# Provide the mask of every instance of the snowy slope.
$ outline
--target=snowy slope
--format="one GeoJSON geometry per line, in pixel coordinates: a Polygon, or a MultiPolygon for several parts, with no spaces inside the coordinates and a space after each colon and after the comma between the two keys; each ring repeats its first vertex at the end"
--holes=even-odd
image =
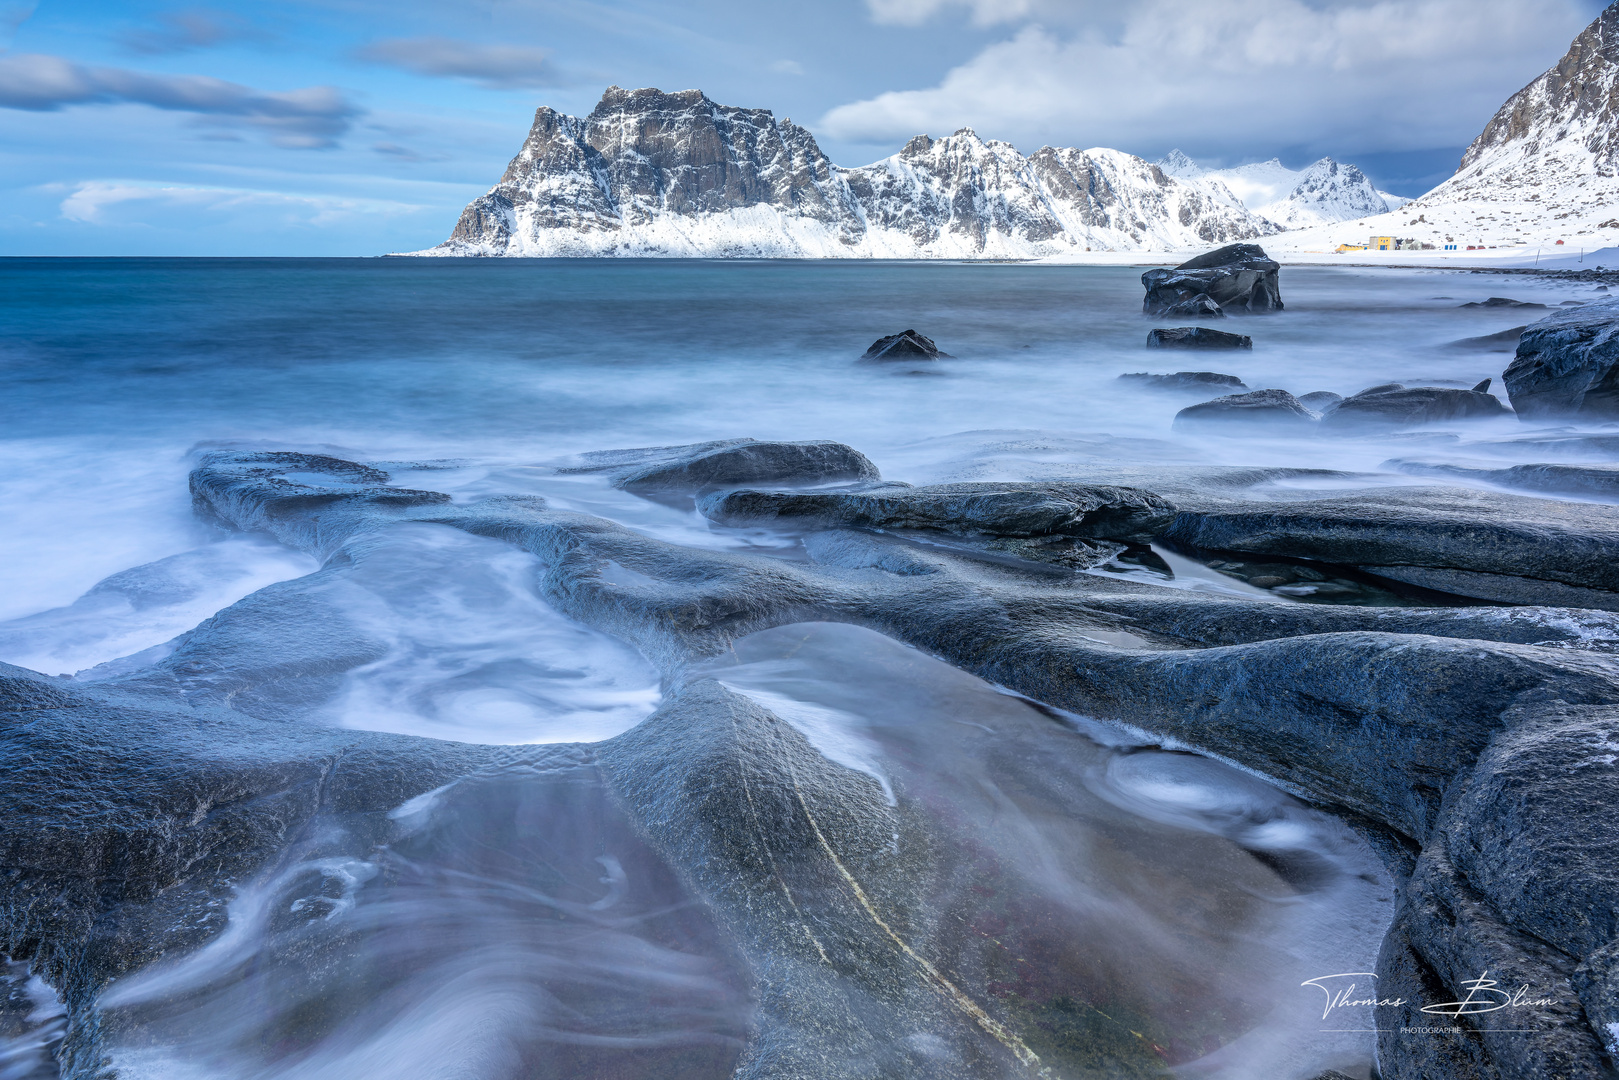
{"type": "Polygon", "coordinates": [[[1247,208],[1286,229],[1296,229],[1384,213],[1411,200],[1378,191],[1357,167],[1339,163],[1327,156],[1302,170],[1289,170],[1277,158],[1219,170],[1205,169],[1179,150],[1173,150],[1158,163],[1165,172],[1184,180],[1230,192],[1247,208]]]}
{"type": "Polygon", "coordinates": [[[612,87],[588,117],[574,118],[541,107],[525,143],[496,186],[467,207],[448,241],[422,254],[546,256],[617,255],[915,258],[1035,258],[1089,251],[1174,251],[1209,247],[1277,232],[1218,185],[1183,183],[1143,159],[1108,149],[1045,148],[1026,158],[1009,143],[982,139],[968,128],[940,140],[918,135],[893,157],[855,169],[838,168],[824,156],[807,130],[767,112],[718,105],[696,90],[673,93],[612,87]]]}
{"type": "Polygon", "coordinates": [[[1619,244],[1619,4],[1608,8],[1575,39],[1566,55],[1556,65],[1507,101],[1468,149],[1456,174],[1433,190],[1396,211],[1357,222],[1353,228],[1329,226],[1286,235],[1287,250],[1316,250],[1344,242],[1362,242],[1368,234],[1410,237],[1441,247],[1454,242],[1464,253],[1468,246],[1563,253],[1619,244]]]}

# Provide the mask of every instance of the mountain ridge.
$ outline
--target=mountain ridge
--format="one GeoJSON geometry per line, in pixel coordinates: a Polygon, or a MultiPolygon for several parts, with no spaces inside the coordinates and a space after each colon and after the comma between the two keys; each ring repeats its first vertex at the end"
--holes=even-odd
{"type": "Polygon", "coordinates": [[[969,127],[943,138],[916,135],[895,156],[851,169],[833,165],[807,130],[766,110],[719,105],[699,91],[624,90],[614,86],[586,118],[570,117],[542,105],[523,145],[495,186],[466,207],[448,241],[419,255],[625,255],[916,258],[1036,258],[1088,250],[1180,250],[1272,235],[1278,228],[1231,198],[1175,179],[1142,158],[1109,149],[1042,148],[1026,158],[1009,143],[982,139],[969,127]]]}

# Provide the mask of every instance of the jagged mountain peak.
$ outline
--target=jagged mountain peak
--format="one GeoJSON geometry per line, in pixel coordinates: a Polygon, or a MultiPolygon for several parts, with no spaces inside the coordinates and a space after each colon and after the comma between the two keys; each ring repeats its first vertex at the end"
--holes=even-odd
{"type": "Polygon", "coordinates": [[[1187,155],[1177,148],[1168,152],[1156,163],[1165,173],[1175,176],[1201,176],[1206,170],[1187,155]]]}
{"type": "Polygon", "coordinates": [[[1009,142],[983,139],[969,126],[941,139],[919,134],[892,157],[854,170],[833,166],[807,130],[766,110],[716,104],[699,90],[609,89],[589,115],[578,119],[542,106],[522,148],[496,186],[467,207],[449,240],[432,253],[502,255],[762,255],[835,257],[1038,257],[1080,250],[1180,250],[1217,245],[1276,232],[1276,228],[1234,202],[1174,179],[1141,158],[1111,150],[1044,149],[1026,158],[1009,142]]]}

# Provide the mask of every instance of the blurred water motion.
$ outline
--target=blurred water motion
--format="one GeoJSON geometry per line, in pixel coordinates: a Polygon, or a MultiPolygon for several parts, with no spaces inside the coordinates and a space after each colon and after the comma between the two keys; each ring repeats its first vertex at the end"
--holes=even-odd
{"type": "Polygon", "coordinates": [[[578,1080],[707,1080],[730,1076],[741,1051],[752,1011],[748,976],[710,918],[618,813],[587,753],[538,750],[531,762],[465,780],[402,807],[393,817],[399,834],[378,848],[332,819],[278,872],[240,890],[225,933],[191,956],[118,982],[102,999],[114,1061],[123,1080],[462,1080],[578,1080]]]}

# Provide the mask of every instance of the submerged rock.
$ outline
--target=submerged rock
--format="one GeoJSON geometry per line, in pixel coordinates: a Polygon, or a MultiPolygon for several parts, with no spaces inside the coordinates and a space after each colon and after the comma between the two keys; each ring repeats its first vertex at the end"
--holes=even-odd
{"type": "Polygon", "coordinates": [[[1545,309],[1547,305],[1540,303],[1519,301],[1514,299],[1499,297],[1492,297],[1482,302],[1470,302],[1459,305],[1463,308],[1538,308],[1545,309]]]}
{"type": "Polygon", "coordinates": [[[880,338],[869,347],[861,359],[874,360],[905,360],[950,358],[950,354],[940,351],[932,340],[910,328],[897,334],[880,338]]]}
{"type": "Polygon", "coordinates": [[[1316,391],[1299,396],[1298,401],[1307,408],[1315,412],[1320,413],[1343,400],[1342,395],[1325,391],[1316,391]]]}
{"type": "Polygon", "coordinates": [[[1264,389],[1243,394],[1224,396],[1183,409],[1175,416],[1174,425],[1178,427],[1218,430],[1259,427],[1277,430],[1301,430],[1315,427],[1317,417],[1288,392],[1277,389],[1264,389]]]}
{"type": "Polygon", "coordinates": [[[1217,390],[1229,390],[1246,391],[1247,387],[1240,378],[1233,375],[1211,372],[1198,372],[1184,371],[1167,374],[1141,373],[1129,373],[1118,376],[1118,381],[1156,390],[1202,392],[1217,390]]]}
{"type": "Polygon", "coordinates": [[[1516,350],[1522,335],[1528,329],[1527,325],[1510,328],[1493,334],[1456,340],[1448,343],[1446,348],[1497,352],[1512,352],[1516,350]]]}
{"type": "Polygon", "coordinates": [[[1433,387],[1409,387],[1396,383],[1374,386],[1342,400],[1325,410],[1322,421],[1323,430],[1341,430],[1374,426],[1410,426],[1458,420],[1484,419],[1506,415],[1509,411],[1493,396],[1483,391],[1490,384],[1488,379],[1478,387],[1468,390],[1433,387]]]}
{"type": "Polygon", "coordinates": [[[1162,269],[1149,270],[1141,277],[1146,293],[1143,304],[1144,314],[1156,315],[1193,313],[1182,305],[1212,304],[1223,313],[1256,313],[1278,311],[1283,308],[1279,290],[1279,264],[1270,259],[1257,244],[1231,244],[1195,258],[1170,270],[1162,269]]]}
{"type": "Polygon", "coordinates": [[[1155,329],[1149,332],[1146,347],[1208,350],[1223,349],[1252,349],[1252,337],[1233,334],[1201,327],[1192,326],[1166,329],[1155,329]]]}
{"type": "Polygon", "coordinates": [[[1521,490],[1611,498],[1619,495],[1619,465],[1581,465],[1546,463],[1527,464],[1500,468],[1482,468],[1452,464],[1395,459],[1384,463],[1384,467],[1412,475],[1459,478],[1521,490]]]}
{"type": "Polygon", "coordinates": [[[781,442],[739,439],[689,445],[600,452],[580,455],[588,464],[564,472],[610,472],[613,486],[633,492],[693,492],[719,487],[764,483],[810,485],[841,481],[879,481],[880,471],[867,457],[844,444],[830,441],[781,442]]]}
{"type": "Polygon", "coordinates": [[[1558,312],[1528,326],[1517,345],[1516,355],[1502,377],[1514,410],[1525,419],[1580,417],[1599,419],[1619,419],[1619,300],[1606,300],[1581,308],[1558,312]]]}

